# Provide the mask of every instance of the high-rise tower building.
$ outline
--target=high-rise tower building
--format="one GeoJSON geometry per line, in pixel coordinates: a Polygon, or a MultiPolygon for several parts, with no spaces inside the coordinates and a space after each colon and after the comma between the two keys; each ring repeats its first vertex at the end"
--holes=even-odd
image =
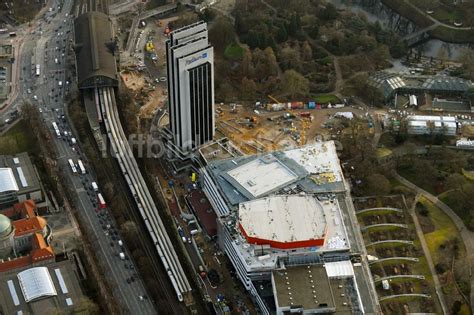
{"type": "Polygon", "coordinates": [[[209,45],[208,37],[207,24],[201,21],[171,32],[169,39],[166,44],[169,104],[170,129],[174,147],[183,153],[191,151],[213,139],[215,130],[214,107],[214,80],[213,57],[213,47],[209,45]]]}

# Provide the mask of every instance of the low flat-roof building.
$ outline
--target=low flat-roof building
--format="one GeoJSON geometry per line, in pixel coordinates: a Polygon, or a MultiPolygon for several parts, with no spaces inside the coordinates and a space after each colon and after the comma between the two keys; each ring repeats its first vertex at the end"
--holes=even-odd
{"type": "Polygon", "coordinates": [[[272,272],[272,284],[277,315],[281,315],[290,313],[309,314],[363,314],[364,308],[355,279],[354,267],[350,261],[344,261],[342,262],[332,262],[314,265],[288,267],[284,269],[277,269],[272,272]]]}
{"type": "Polygon", "coordinates": [[[6,207],[10,206],[17,201],[17,196],[19,189],[15,177],[11,168],[0,168],[0,207],[6,207]]]}
{"type": "MultiPolygon", "coordinates": [[[[201,178],[203,189],[218,217],[218,245],[225,251],[236,271],[237,275],[264,314],[273,313],[272,291],[266,289],[266,283],[271,283],[272,273],[278,270],[298,266],[343,261],[350,263],[351,245],[341,208],[340,199],[336,194],[345,194],[346,188],[336,151],[334,141],[314,143],[300,148],[273,152],[257,156],[243,156],[222,160],[213,160],[203,169],[201,178]]],[[[371,280],[361,276],[358,280],[364,282],[371,280]]]]}
{"type": "Polygon", "coordinates": [[[0,312],[3,314],[34,314],[73,313],[75,305],[79,304],[83,295],[76,275],[72,263],[66,259],[66,261],[51,263],[44,266],[35,267],[27,269],[0,273],[0,312]]]}
{"type": "Polygon", "coordinates": [[[455,136],[457,132],[457,127],[458,125],[455,117],[445,116],[436,116],[416,115],[407,117],[408,124],[407,125],[407,130],[409,134],[416,135],[420,135],[441,134],[449,136],[455,136]]]}
{"type": "Polygon", "coordinates": [[[13,206],[13,204],[31,199],[41,207],[45,197],[41,188],[40,182],[35,169],[27,153],[23,152],[15,155],[4,155],[0,156],[0,209],[1,209],[13,206]]]}

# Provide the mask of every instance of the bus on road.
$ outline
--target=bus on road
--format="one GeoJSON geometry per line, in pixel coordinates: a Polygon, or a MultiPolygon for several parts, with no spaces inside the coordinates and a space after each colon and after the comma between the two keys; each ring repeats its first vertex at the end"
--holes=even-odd
{"type": "Polygon", "coordinates": [[[106,204],[104,199],[101,193],[98,193],[97,195],[99,203],[99,208],[102,209],[106,208],[106,204]]]}
{"type": "Polygon", "coordinates": [[[57,137],[60,138],[61,138],[61,134],[57,125],[56,122],[53,122],[52,125],[57,137]]]}
{"type": "Polygon", "coordinates": [[[74,163],[72,159],[69,159],[68,162],[73,173],[73,174],[77,174],[77,170],[74,163]]]}
{"type": "Polygon", "coordinates": [[[86,174],[86,170],[84,166],[82,161],[79,159],[78,162],[78,164],[81,174],[86,174]]]}
{"type": "Polygon", "coordinates": [[[40,76],[40,64],[36,64],[35,73],[36,76],[40,76]]]}

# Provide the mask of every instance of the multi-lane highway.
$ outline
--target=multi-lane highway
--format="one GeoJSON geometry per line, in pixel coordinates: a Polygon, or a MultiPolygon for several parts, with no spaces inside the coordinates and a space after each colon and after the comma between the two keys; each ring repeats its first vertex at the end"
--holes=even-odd
{"type": "Polygon", "coordinates": [[[14,110],[26,100],[38,107],[46,126],[50,129],[57,152],[57,162],[70,185],[77,195],[75,206],[82,222],[87,224],[87,231],[96,251],[96,255],[104,270],[104,276],[122,312],[126,314],[154,314],[158,313],[148,296],[142,281],[138,275],[125,244],[119,245],[120,236],[116,224],[107,208],[100,209],[96,193],[92,188],[91,182],[95,181],[94,171],[88,166],[87,159],[82,153],[79,145],[74,143],[73,138],[78,138],[71,131],[65,109],[66,99],[75,92],[73,52],[71,48],[73,31],[72,0],[67,0],[53,3],[49,9],[33,23],[35,31],[24,35],[22,48],[16,66],[19,67],[20,77],[19,96],[11,104],[5,115],[14,110]],[[86,174],[73,173],[69,165],[69,158],[77,165],[79,159],[83,160],[87,170],[86,174]],[[58,136],[53,128],[53,121],[57,126],[61,135],[58,136]],[[126,256],[120,257],[121,251],[126,256]]]}

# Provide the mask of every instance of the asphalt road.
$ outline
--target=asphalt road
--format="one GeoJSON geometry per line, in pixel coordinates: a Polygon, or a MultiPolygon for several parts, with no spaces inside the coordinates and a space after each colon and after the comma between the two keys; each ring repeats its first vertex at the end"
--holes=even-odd
{"type": "Polygon", "coordinates": [[[20,54],[20,58],[14,66],[20,67],[20,78],[19,95],[9,108],[2,113],[2,118],[6,117],[25,101],[29,101],[38,107],[46,125],[50,129],[58,154],[57,162],[68,178],[70,184],[77,194],[77,204],[78,214],[83,216],[81,221],[88,222],[89,230],[93,232],[89,237],[96,240],[95,246],[98,258],[104,267],[104,276],[108,281],[116,299],[125,314],[153,314],[157,313],[151,301],[147,298],[145,288],[137,273],[132,261],[128,259],[130,255],[127,249],[118,245],[119,235],[114,221],[107,209],[98,210],[97,196],[91,187],[91,182],[95,180],[93,171],[88,168],[86,159],[82,154],[79,146],[72,144],[71,138],[76,136],[71,134],[64,107],[68,96],[76,93],[73,68],[74,58],[71,48],[73,21],[70,13],[73,4],[72,0],[61,1],[61,9],[58,10],[59,1],[48,5],[55,10],[46,10],[45,14],[33,23],[34,32],[24,29],[19,36],[23,36],[23,44],[20,54]],[[85,162],[88,173],[83,175],[73,174],[68,162],[71,158],[76,164],[79,158],[85,162]],[[59,138],[52,127],[54,121],[62,134],[59,138]],[[36,64],[40,64],[40,76],[35,75],[36,64]],[[119,252],[124,252],[127,258],[123,261],[119,256],[119,252]]]}

